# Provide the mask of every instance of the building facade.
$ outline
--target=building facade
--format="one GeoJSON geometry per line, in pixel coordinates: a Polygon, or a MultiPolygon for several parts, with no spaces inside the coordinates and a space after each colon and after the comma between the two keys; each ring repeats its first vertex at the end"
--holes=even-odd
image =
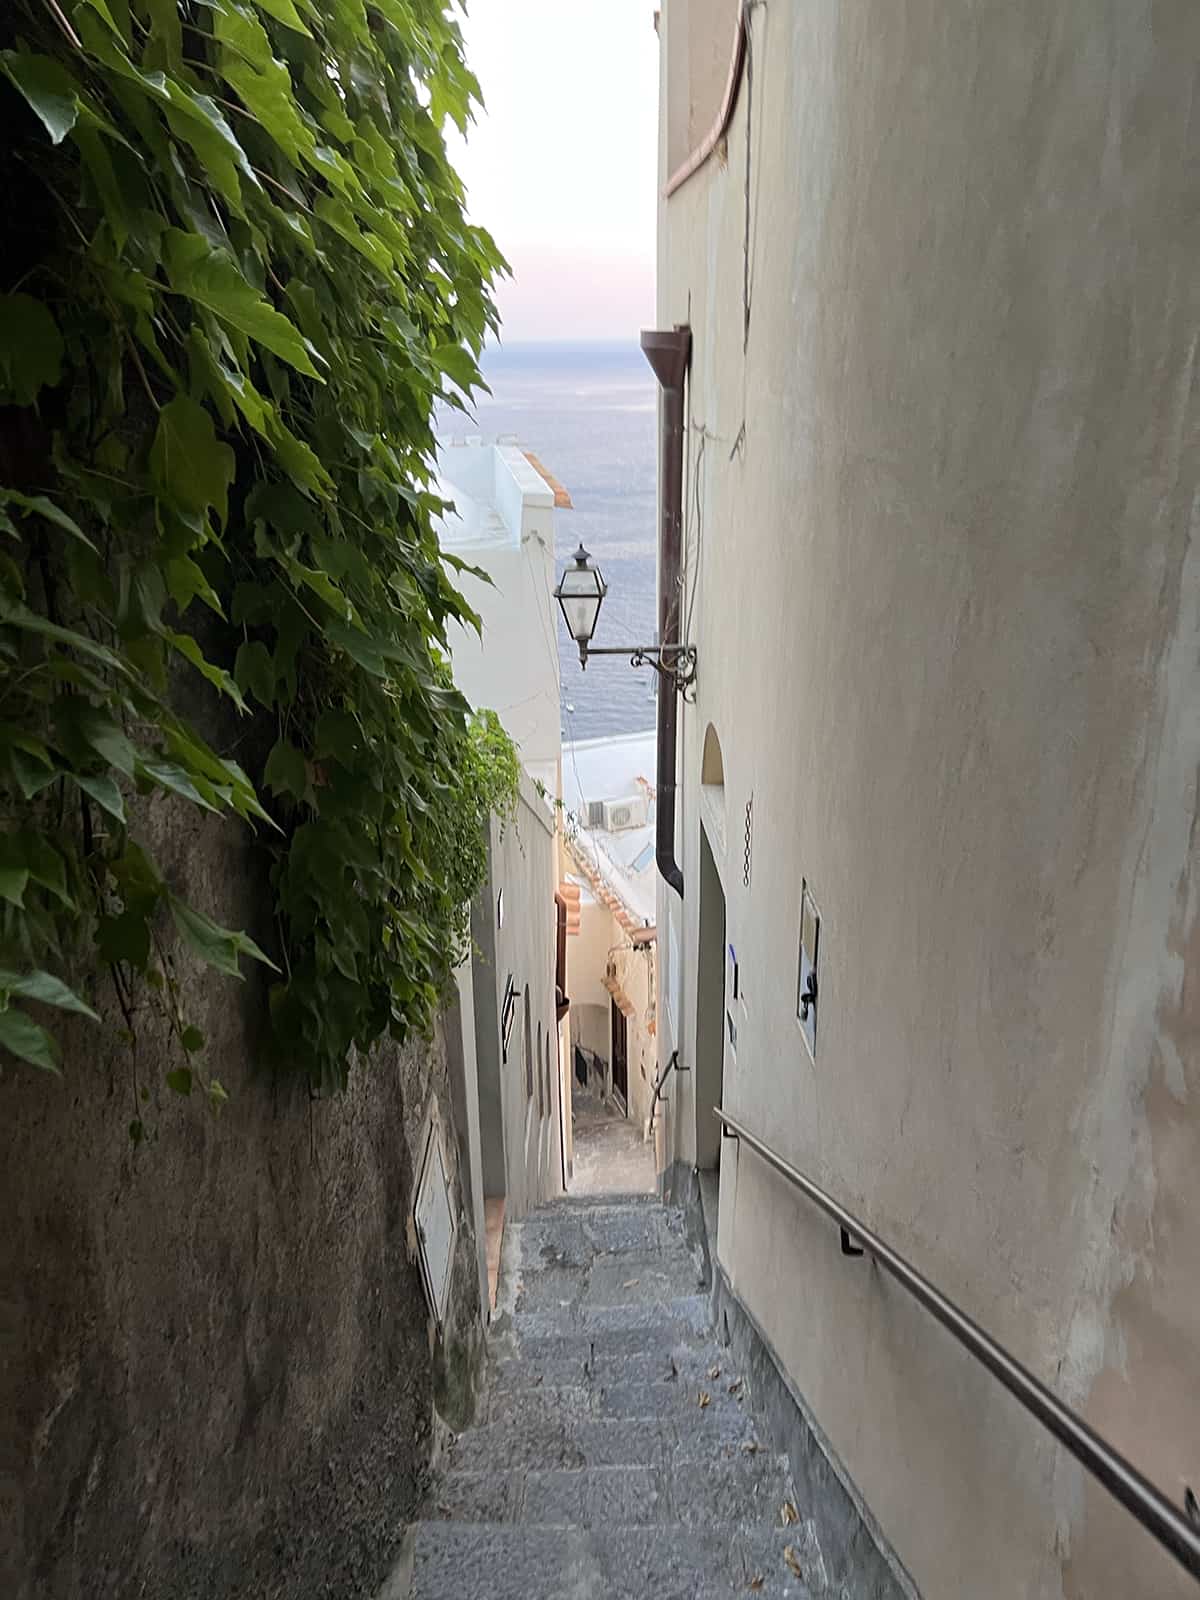
{"type": "Polygon", "coordinates": [[[570,906],[568,969],[572,1005],[570,1031],[573,1067],[580,1072],[579,1048],[596,1091],[648,1137],[656,1068],[657,986],[656,876],[654,863],[655,789],[647,774],[654,773],[655,739],[653,732],[577,741],[564,749],[563,894],[570,906]]]}
{"type": "Polygon", "coordinates": [[[1193,1586],[1154,1541],[876,1265],[841,1253],[837,1229],[747,1147],[722,1138],[712,1109],[721,1105],[887,1239],[1180,1505],[1200,1480],[1200,536],[1195,60],[1200,59],[1200,11],[1185,1],[1107,8],[1081,0],[1035,6],[817,3],[803,8],[664,0],[659,22],[662,61],[658,325],[691,327],[684,481],[684,612],[700,663],[694,703],[681,706],[677,847],[685,893],[659,885],[659,1067],[680,1053],[658,1150],[664,1177],[720,1169],[716,1264],[726,1289],[753,1323],[898,1575],[929,1600],[1191,1595],[1193,1586]]]}
{"type": "Polygon", "coordinates": [[[560,792],[559,673],[552,598],[555,507],[570,507],[569,497],[535,460],[517,447],[472,440],[439,443],[437,490],[447,507],[436,523],[442,550],[464,565],[456,579],[479,618],[479,629],[459,627],[451,640],[454,679],[473,706],[493,710],[516,745],[521,765],[520,789],[512,818],[492,817],[488,840],[488,878],[471,909],[473,956],[458,973],[461,1069],[455,1076],[457,1125],[467,1130],[466,1158],[484,1304],[494,1305],[503,1226],[564,1191],[570,1147],[570,1086],[565,1074],[568,1001],[555,895],[559,879],[556,800],[560,792]]]}

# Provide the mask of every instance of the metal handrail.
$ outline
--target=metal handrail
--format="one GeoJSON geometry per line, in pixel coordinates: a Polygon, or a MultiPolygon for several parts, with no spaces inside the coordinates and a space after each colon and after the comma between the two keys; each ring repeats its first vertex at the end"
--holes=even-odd
{"type": "Polygon", "coordinates": [[[657,1106],[661,1098],[666,1079],[672,1069],[679,1071],[686,1071],[687,1069],[679,1066],[678,1059],[679,1052],[675,1049],[657,1076],[653,1087],[652,1100],[648,1122],[650,1131],[653,1132],[657,1106]]]}
{"type": "Polygon", "coordinates": [[[727,1133],[750,1146],[764,1161],[794,1185],[850,1235],[1006,1387],[1111,1494],[1169,1551],[1192,1577],[1200,1580],[1200,1529],[1151,1482],[913,1266],[808,1177],[767,1146],[719,1106],[713,1111],[727,1133]]]}

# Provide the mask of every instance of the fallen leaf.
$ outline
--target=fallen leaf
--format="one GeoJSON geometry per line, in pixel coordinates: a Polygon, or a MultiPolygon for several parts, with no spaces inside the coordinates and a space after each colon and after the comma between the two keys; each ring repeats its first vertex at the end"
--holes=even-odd
{"type": "Polygon", "coordinates": [[[740,1377],[730,1382],[728,1386],[728,1392],[731,1394],[738,1394],[743,1386],[743,1381],[740,1377]]]}
{"type": "Polygon", "coordinates": [[[698,1404],[701,1409],[706,1408],[710,1405],[711,1399],[710,1395],[707,1391],[701,1390],[698,1397],[698,1404]]]}
{"type": "Polygon", "coordinates": [[[676,1379],[678,1375],[678,1367],[673,1357],[670,1360],[670,1372],[668,1381],[676,1379]]]}
{"type": "Polygon", "coordinates": [[[749,1579],[747,1586],[748,1590],[756,1592],[763,1590],[765,1580],[762,1574],[758,1574],[749,1579]]]}
{"type": "Polygon", "coordinates": [[[757,1441],[751,1440],[743,1442],[742,1449],[743,1453],[750,1455],[754,1455],[758,1453],[760,1447],[757,1441]]]}
{"type": "Polygon", "coordinates": [[[784,1550],[784,1558],[791,1571],[799,1578],[803,1578],[804,1574],[799,1558],[793,1546],[788,1545],[784,1550]]]}
{"type": "Polygon", "coordinates": [[[718,1379],[722,1373],[719,1365],[715,1365],[709,1370],[708,1375],[709,1379],[714,1381],[718,1379]]]}
{"type": "Polygon", "coordinates": [[[640,1278],[634,1278],[627,1281],[621,1286],[625,1289],[631,1288],[637,1286],[640,1282],[640,1278]]]}
{"type": "Polygon", "coordinates": [[[781,1511],[782,1525],[790,1525],[799,1522],[798,1512],[794,1504],[789,1500],[785,1500],[782,1506],[781,1511]]]}

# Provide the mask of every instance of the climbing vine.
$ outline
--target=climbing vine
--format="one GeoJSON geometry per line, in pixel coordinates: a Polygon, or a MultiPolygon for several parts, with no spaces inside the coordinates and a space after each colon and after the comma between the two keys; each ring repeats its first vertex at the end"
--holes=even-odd
{"type": "Polygon", "coordinates": [[[324,1089],[342,1085],[355,1050],[429,1026],[467,933],[464,905],[483,874],[481,821],[515,794],[515,758],[494,717],[473,718],[447,673],[446,627],[475,621],[442,561],[434,530],[432,413],[439,396],[459,405],[480,382],[476,362],[495,315],[489,289],[503,262],[487,234],[469,224],[443,137],[448,120],[465,130],[478,89],[464,63],[459,27],[442,0],[16,0],[8,8],[0,57],[6,247],[0,267],[0,901],[0,1045],[38,1067],[58,1066],[53,1008],[95,1016],[88,973],[108,967],[122,1005],[137,981],[164,995],[179,1051],[167,1082],[225,1095],[203,1066],[203,1036],[183,1015],[165,939],[177,938],[217,970],[238,976],[243,957],[269,966],[272,1050],[324,1089]],[[167,805],[183,827],[188,810],[222,814],[254,829],[275,898],[261,943],[218,924],[157,866],[149,818],[167,805]]]}

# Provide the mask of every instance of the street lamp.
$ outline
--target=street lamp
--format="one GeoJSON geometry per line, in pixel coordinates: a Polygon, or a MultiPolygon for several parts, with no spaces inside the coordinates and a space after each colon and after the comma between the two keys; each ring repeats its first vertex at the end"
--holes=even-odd
{"type": "Polygon", "coordinates": [[[607,592],[607,583],[581,543],[553,592],[559,603],[569,634],[578,646],[581,666],[584,671],[590,655],[628,655],[632,666],[650,665],[683,694],[694,682],[696,675],[696,652],[694,646],[673,643],[660,645],[596,647],[591,644],[601,604],[607,592]]]}

